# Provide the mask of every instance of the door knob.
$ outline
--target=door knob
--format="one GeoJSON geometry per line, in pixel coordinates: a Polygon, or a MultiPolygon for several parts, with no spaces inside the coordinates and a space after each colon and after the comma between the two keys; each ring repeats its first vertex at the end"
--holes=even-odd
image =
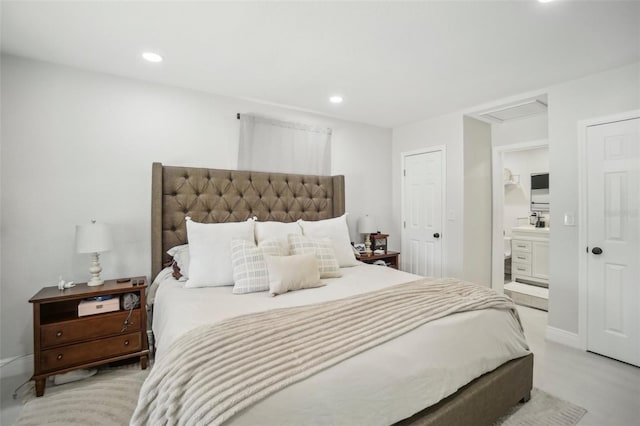
{"type": "Polygon", "coordinates": [[[599,247],[595,247],[592,249],[592,253],[596,255],[599,255],[603,253],[603,250],[599,247]]]}
{"type": "Polygon", "coordinates": [[[434,232],[433,237],[437,239],[438,237],[439,239],[440,235],[439,233],[435,233],[434,232]]]}

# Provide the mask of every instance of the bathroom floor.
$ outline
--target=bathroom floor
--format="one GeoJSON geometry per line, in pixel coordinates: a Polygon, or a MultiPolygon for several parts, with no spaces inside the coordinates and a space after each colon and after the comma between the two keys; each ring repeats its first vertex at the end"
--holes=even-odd
{"type": "Polygon", "coordinates": [[[513,299],[516,304],[536,308],[544,311],[548,311],[548,302],[549,292],[548,288],[541,287],[512,281],[505,284],[504,289],[505,293],[513,299]]]}

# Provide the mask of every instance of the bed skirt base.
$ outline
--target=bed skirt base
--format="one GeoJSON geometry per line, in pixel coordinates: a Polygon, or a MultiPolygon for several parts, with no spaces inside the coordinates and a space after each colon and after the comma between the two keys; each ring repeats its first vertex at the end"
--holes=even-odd
{"type": "Polygon", "coordinates": [[[438,403],[419,412],[412,416],[395,424],[397,425],[408,426],[446,426],[491,425],[511,408],[520,402],[527,402],[530,398],[533,382],[533,353],[529,355],[510,361],[494,370],[481,376],[438,403]]]}

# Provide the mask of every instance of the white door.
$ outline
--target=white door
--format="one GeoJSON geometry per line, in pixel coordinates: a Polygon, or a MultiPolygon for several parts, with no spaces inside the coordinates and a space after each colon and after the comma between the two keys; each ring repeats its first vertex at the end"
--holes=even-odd
{"type": "Polygon", "coordinates": [[[587,127],[587,206],[588,258],[587,291],[588,304],[587,317],[587,350],[640,366],[640,118],[587,127]]]}
{"type": "Polygon", "coordinates": [[[404,156],[404,177],[403,188],[404,192],[403,245],[402,259],[404,270],[418,275],[438,277],[442,277],[442,238],[443,178],[442,173],[443,151],[434,151],[404,156]]]}

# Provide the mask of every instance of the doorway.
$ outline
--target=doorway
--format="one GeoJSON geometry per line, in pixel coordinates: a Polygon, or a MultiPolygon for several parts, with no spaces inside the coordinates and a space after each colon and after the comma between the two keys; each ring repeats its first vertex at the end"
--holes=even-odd
{"type": "Polygon", "coordinates": [[[442,277],[444,239],[446,235],[443,222],[445,201],[445,147],[441,146],[406,153],[402,153],[402,216],[403,220],[402,229],[402,270],[422,276],[442,277]]]}
{"type": "MultiPolygon", "coordinates": [[[[548,149],[548,124],[547,109],[548,101],[546,93],[533,93],[529,96],[504,102],[498,102],[468,115],[491,125],[490,144],[487,150],[491,158],[489,168],[491,175],[491,192],[485,199],[491,206],[491,231],[485,247],[489,246],[491,256],[486,261],[490,269],[489,286],[500,293],[504,292],[505,278],[505,266],[511,266],[511,243],[507,248],[504,217],[505,188],[521,192],[521,199],[530,197],[521,187],[525,181],[530,179],[530,172],[514,171],[505,171],[504,159],[506,155],[517,152],[544,148],[548,149]]],[[[520,249],[522,258],[520,267],[523,274],[530,273],[532,257],[530,242],[525,242],[520,249]]],[[[544,274],[536,262],[536,274],[538,279],[544,274]]],[[[542,251],[536,252],[536,260],[541,258],[542,251]]],[[[518,215],[522,217],[529,216],[528,212],[518,215]]],[[[523,225],[530,222],[523,220],[523,225]]]]}
{"type": "MultiPolygon", "coordinates": [[[[548,141],[544,139],[492,147],[492,230],[492,288],[500,292],[505,291],[505,284],[514,283],[511,287],[511,296],[522,304],[546,310],[548,299],[548,276],[545,277],[545,265],[548,265],[548,250],[549,232],[548,221],[542,228],[536,228],[530,223],[531,185],[531,175],[535,172],[548,172],[548,156],[546,163],[547,171],[543,160],[527,161],[534,158],[533,154],[548,149],[548,141]],[[507,167],[504,160],[508,157],[514,158],[525,153],[524,159],[516,162],[520,165],[507,167]],[[511,202],[505,209],[505,201],[511,202]],[[547,288],[543,285],[547,281],[547,288]]],[[[548,216],[548,212],[539,212],[543,222],[548,216]]]]}

